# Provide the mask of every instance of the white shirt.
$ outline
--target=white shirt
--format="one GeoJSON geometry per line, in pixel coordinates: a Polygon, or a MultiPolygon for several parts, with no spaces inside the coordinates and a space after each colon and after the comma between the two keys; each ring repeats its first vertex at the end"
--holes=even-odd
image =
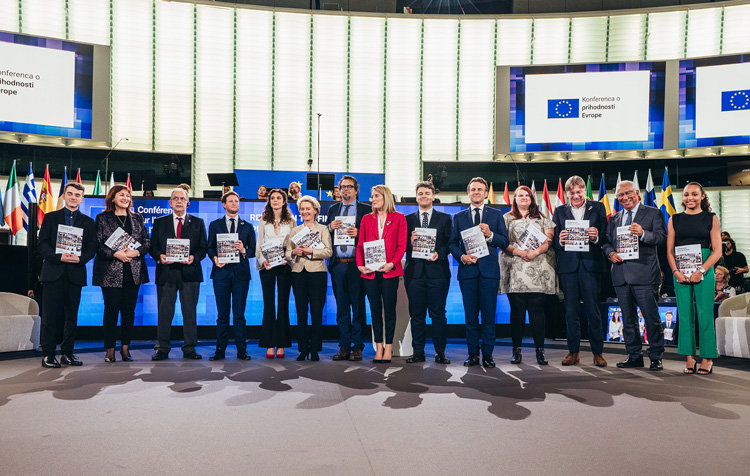
{"type": "MultiPolygon", "coordinates": [[[[473,205],[470,206],[472,223],[474,222],[474,218],[476,213],[475,210],[479,209],[479,219],[480,223],[482,222],[484,209],[484,204],[479,207],[476,207],[473,205]]],[[[485,238],[488,243],[491,242],[492,238],[493,238],[494,232],[491,232],[490,236],[485,238]]]]}
{"type": "Polygon", "coordinates": [[[187,215],[186,213],[180,217],[178,217],[173,211],[173,224],[176,238],[177,234],[178,223],[179,224],[178,218],[182,218],[182,222],[183,228],[186,224],[186,219],[187,215]]]}
{"type": "Polygon", "coordinates": [[[574,207],[571,203],[571,212],[573,215],[574,219],[579,221],[584,219],[586,203],[584,200],[584,204],[580,207],[578,208],[574,207]]]}
{"type": "MultiPolygon", "coordinates": [[[[631,211],[632,213],[631,224],[635,222],[635,217],[639,208],[641,202],[637,202],[635,206],[631,211]]],[[[627,210],[623,208],[623,213],[621,222],[621,226],[623,226],[627,219],[628,210],[627,210]]],[[[639,241],[643,240],[644,234],[643,234],[639,237],[639,241]]]]}
{"type": "Polygon", "coordinates": [[[231,218],[227,215],[225,215],[225,221],[228,234],[230,231],[231,233],[231,223],[230,219],[234,220],[235,229],[235,233],[237,232],[239,225],[239,220],[240,222],[239,215],[238,215],[232,218],[231,218]]]}
{"type": "MultiPolygon", "coordinates": [[[[429,210],[423,210],[419,209],[418,211],[418,215],[419,227],[421,228],[423,223],[423,219],[424,213],[427,213],[427,223],[429,224],[431,220],[433,209],[431,206],[429,210]]],[[[481,216],[481,211],[480,214],[481,216]]]]}

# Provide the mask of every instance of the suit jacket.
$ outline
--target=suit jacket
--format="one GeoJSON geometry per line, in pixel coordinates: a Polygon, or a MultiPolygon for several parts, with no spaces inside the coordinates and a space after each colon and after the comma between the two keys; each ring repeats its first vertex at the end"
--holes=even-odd
{"type": "Polygon", "coordinates": [[[465,249],[461,236],[461,232],[474,226],[471,207],[454,214],[450,241],[450,252],[459,265],[457,278],[460,280],[480,277],[500,279],[500,271],[498,257],[498,249],[506,249],[509,243],[507,230],[501,211],[485,205],[481,223],[488,224],[493,234],[488,246],[489,255],[478,259],[477,264],[467,265],[461,261],[461,256],[465,254],[465,249]]]}
{"type": "Polygon", "coordinates": [[[210,277],[213,279],[226,279],[232,276],[240,280],[251,280],[249,264],[249,259],[254,256],[256,244],[256,238],[254,227],[248,222],[242,219],[238,215],[236,223],[236,231],[238,238],[243,244],[246,250],[245,256],[240,255],[240,263],[228,263],[221,267],[217,267],[214,261],[214,257],[217,256],[217,234],[229,233],[226,223],[225,216],[222,217],[210,223],[208,231],[208,236],[207,253],[211,260],[213,265],[210,277]]]}
{"type": "Polygon", "coordinates": [[[292,251],[296,246],[292,240],[295,235],[300,232],[305,225],[304,224],[294,227],[285,239],[285,256],[291,267],[291,272],[300,273],[303,269],[309,272],[325,272],[326,268],[325,259],[330,257],[332,253],[332,243],[331,236],[326,226],[319,223],[315,222],[310,230],[313,233],[318,233],[321,242],[324,246],[324,249],[314,249],[310,259],[305,256],[292,256],[292,251]]]}
{"type": "Polygon", "coordinates": [[[571,273],[576,271],[580,265],[586,270],[591,272],[602,273],[606,270],[601,249],[605,236],[607,221],[606,210],[603,204],[597,201],[586,200],[583,220],[589,220],[591,226],[597,228],[599,237],[597,243],[589,242],[589,252],[581,252],[565,251],[564,246],[560,245],[559,236],[561,231],[565,229],[565,221],[575,219],[572,213],[572,208],[569,203],[556,208],[553,215],[553,220],[556,225],[553,245],[556,253],[557,269],[557,274],[571,273]]]}
{"type": "MultiPolygon", "coordinates": [[[[105,243],[114,232],[121,226],[113,211],[100,213],[96,218],[96,230],[98,246],[97,254],[94,262],[92,284],[104,287],[122,287],[123,281],[123,262],[114,257],[115,251],[108,247],[105,243]]],[[[149,250],[150,240],[141,214],[130,213],[132,232],[131,236],[142,245],[137,250],[141,256],[129,262],[134,283],[138,285],[149,282],[145,257],[149,250]]]]}
{"type": "Polygon", "coordinates": [[[40,282],[52,282],[60,279],[66,269],[71,283],[81,286],[87,286],[87,278],[86,263],[94,258],[98,246],[96,238],[96,225],[93,219],[79,211],[73,225],[83,229],[83,236],[82,249],[79,263],[65,263],[61,261],[61,254],[55,254],[58,225],[65,225],[65,218],[63,209],[45,215],[38,239],[38,249],[44,260],[39,278],[40,282]]]}
{"type": "Polygon", "coordinates": [[[435,250],[438,254],[438,259],[435,261],[429,261],[425,259],[416,259],[411,257],[412,251],[411,235],[415,228],[422,228],[420,213],[422,212],[417,211],[406,216],[407,227],[406,266],[404,270],[405,279],[410,279],[423,276],[430,278],[451,277],[448,259],[452,220],[450,215],[438,211],[433,208],[431,218],[428,224],[428,228],[433,228],[437,230],[436,235],[436,245],[435,250]]]}
{"type": "MultiPolygon", "coordinates": [[[[405,217],[401,212],[387,213],[382,238],[385,243],[386,261],[393,264],[394,268],[382,276],[385,278],[391,278],[404,275],[404,273],[401,261],[406,250],[407,236],[407,227],[405,217]]],[[[364,266],[364,243],[367,242],[378,240],[378,218],[371,213],[365,216],[362,221],[357,244],[356,255],[356,260],[357,266],[364,266]]],[[[367,275],[363,274],[361,276],[366,279],[374,279],[376,273],[372,273],[367,275]]]]}
{"type": "Polygon", "coordinates": [[[192,264],[172,263],[164,265],[160,261],[160,255],[166,254],[167,239],[176,238],[172,214],[154,219],[150,247],[150,254],[156,262],[156,284],[164,284],[167,278],[166,269],[181,269],[182,277],[185,282],[203,282],[203,276],[200,262],[205,258],[207,251],[206,231],[204,221],[200,218],[187,214],[181,233],[181,238],[190,240],[190,253],[194,258],[192,264]]]}
{"type": "MultiPolygon", "coordinates": [[[[372,211],[371,207],[365,203],[356,201],[356,222],[355,227],[361,230],[361,223],[364,216],[373,212],[372,211]]],[[[342,202],[338,202],[330,207],[327,213],[327,219],[325,224],[333,237],[333,233],[330,229],[330,224],[334,221],[336,217],[341,215],[342,206],[342,202]]],[[[328,263],[329,271],[337,256],[336,246],[333,246],[333,254],[328,263]]],[[[356,257],[356,250],[355,255],[356,257]]]]}
{"type": "MultiPolygon", "coordinates": [[[[646,284],[653,284],[657,285],[661,283],[661,277],[658,256],[658,247],[666,244],[666,229],[662,213],[659,209],[641,203],[636,214],[633,218],[633,222],[639,224],[643,229],[643,235],[639,241],[639,258],[634,260],[626,260],[622,263],[612,264],[611,270],[612,282],[613,286],[621,286],[627,284],[641,285],[646,284]]],[[[602,249],[605,258],[608,258],[611,253],[616,251],[617,229],[621,224],[626,211],[624,209],[610,218],[602,249]]]]}

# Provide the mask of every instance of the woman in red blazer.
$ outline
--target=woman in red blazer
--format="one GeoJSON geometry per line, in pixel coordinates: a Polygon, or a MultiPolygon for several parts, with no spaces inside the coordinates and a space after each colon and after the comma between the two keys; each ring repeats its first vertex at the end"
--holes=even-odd
{"type": "Polygon", "coordinates": [[[362,218],[356,254],[357,265],[365,282],[365,289],[370,305],[376,353],[373,363],[390,363],[392,356],[392,345],[396,322],[396,304],[399,281],[398,277],[404,274],[401,261],[406,249],[407,227],[404,215],[396,211],[393,196],[389,188],[384,185],[376,185],[371,191],[372,213],[366,215],[362,218]],[[368,260],[365,259],[365,244],[373,245],[377,241],[382,239],[384,244],[384,257],[382,246],[367,250],[368,260]],[[385,260],[385,264],[366,266],[366,262],[385,260]],[[385,323],[385,347],[383,343],[384,335],[383,329],[385,323]]]}

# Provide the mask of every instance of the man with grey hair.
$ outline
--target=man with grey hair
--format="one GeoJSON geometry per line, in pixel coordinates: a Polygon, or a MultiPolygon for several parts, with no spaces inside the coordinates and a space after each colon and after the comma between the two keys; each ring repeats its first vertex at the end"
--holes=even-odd
{"type": "Polygon", "coordinates": [[[601,247],[607,221],[606,211],[602,203],[585,199],[586,184],[580,176],[572,176],[566,181],[565,188],[568,199],[568,203],[555,209],[553,216],[555,231],[554,245],[561,288],[564,295],[566,318],[568,354],[562,361],[562,365],[574,365],[580,362],[579,352],[581,336],[580,313],[581,301],[588,321],[588,336],[595,366],[603,367],[608,365],[603,357],[603,342],[602,317],[599,308],[599,283],[605,270],[601,247]],[[589,251],[567,251],[565,247],[568,236],[566,220],[587,220],[589,224],[585,231],[589,239],[589,251]]]}
{"type": "Polygon", "coordinates": [[[662,370],[662,354],[664,350],[664,335],[657,302],[658,290],[661,278],[657,249],[666,243],[666,229],[662,213],[657,209],[640,203],[639,192],[631,181],[622,181],[617,185],[616,196],[623,209],[610,218],[602,248],[604,254],[612,262],[611,273],[612,281],[622,311],[623,335],[628,357],[625,361],[617,363],[617,368],[628,368],[643,367],[642,344],[639,328],[637,309],[639,306],[644,319],[649,347],[650,369],[655,371],[662,370]],[[638,240],[638,256],[634,259],[624,259],[617,251],[618,228],[622,232],[626,226],[629,235],[638,240]]]}
{"type": "Polygon", "coordinates": [[[170,203],[173,213],[154,220],[150,248],[150,254],[157,263],[155,280],[157,289],[158,312],[157,341],[152,360],[157,361],[166,359],[171,349],[170,335],[176,300],[179,292],[183,321],[184,343],[182,347],[183,357],[187,359],[202,359],[201,355],[196,352],[197,338],[197,324],[196,311],[200,284],[203,280],[202,269],[200,263],[207,253],[207,240],[204,220],[186,213],[189,203],[187,192],[182,188],[176,188],[171,192],[170,203]],[[167,259],[167,242],[171,239],[189,239],[189,255],[187,261],[173,262],[167,259]]]}

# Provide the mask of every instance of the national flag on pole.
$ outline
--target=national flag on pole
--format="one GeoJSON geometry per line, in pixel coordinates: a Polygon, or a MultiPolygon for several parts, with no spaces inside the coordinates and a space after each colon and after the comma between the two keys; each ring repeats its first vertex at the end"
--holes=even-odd
{"type": "Polygon", "coordinates": [[[96,196],[102,195],[102,190],[100,176],[100,172],[101,171],[97,170],[97,174],[95,184],[93,191],[93,195],[96,196]]]}
{"type": "Polygon", "coordinates": [[[488,200],[489,204],[495,204],[495,198],[494,193],[493,184],[491,181],[489,189],[488,200]]]}
{"type": "Polygon", "coordinates": [[[37,216],[37,225],[41,227],[46,213],[50,213],[55,211],[54,200],[52,193],[51,181],[49,171],[49,167],[47,164],[45,171],[43,182],[38,201],[37,216]]]}
{"type": "Polygon", "coordinates": [[[590,174],[587,178],[586,187],[586,199],[591,200],[593,200],[593,195],[591,181],[591,177],[590,174]]]}
{"type": "Polygon", "coordinates": [[[536,201],[536,195],[535,182],[536,181],[532,180],[532,183],[530,188],[531,192],[535,199],[536,201]]]}
{"type": "Polygon", "coordinates": [[[2,197],[2,193],[0,193],[0,226],[4,226],[5,224],[4,215],[4,211],[2,197]]]}
{"type": "Polygon", "coordinates": [[[62,209],[64,205],[64,191],[66,186],[68,182],[67,175],[67,167],[65,167],[62,179],[59,193],[58,197],[56,210],[62,209]]]}
{"type": "Polygon", "coordinates": [[[558,186],[556,194],[556,199],[555,208],[565,204],[565,195],[561,181],[561,177],[558,180],[558,186]]]}
{"type": "Polygon", "coordinates": [[[508,185],[506,181],[503,195],[504,204],[509,205],[511,204],[510,199],[508,185]]]}
{"type": "Polygon", "coordinates": [[[622,180],[621,179],[621,175],[619,171],[615,190],[615,195],[612,212],[613,214],[619,212],[622,208],[617,198],[616,193],[617,188],[622,180]]]}
{"type": "Polygon", "coordinates": [[[82,182],[81,179],[80,168],[77,169],[77,174],[75,182],[79,184],[83,183],[82,182]]]}
{"type": "Polygon", "coordinates": [[[638,172],[636,169],[634,176],[633,183],[634,187],[633,187],[638,193],[637,197],[638,201],[641,201],[640,192],[640,188],[638,178],[638,172]]]}
{"type": "Polygon", "coordinates": [[[607,220],[612,215],[612,211],[610,207],[606,188],[604,178],[604,174],[602,174],[598,195],[598,201],[604,205],[607,216],[607,220]]]}
{"type": "Polygon", "coordinates": [[[654,186],[652,177],[650,168],[649,170],[647,181],[645,189],[644,204],[648,206],[656,207],[655,201],[655,197],[654,186]]]}
{"type": "Polygon", "coordinates": [[[668,170],[665,166],[665,170],[663,178],[662,187],[660,196],[659,207],[663,214],[665,219],[665,222],[668,226],[669,218],[676,213],[675,211],[674,200],[672,194],[671,186],[668,177],[668,170]]]}
{"type": "Polygon", "coordinates": [[[114,174],[112,171],[111,176],[111,178],[110,179],[108,191],[115,186],[114,174]]]}
{"type": "Polygon", "coordinates": [[[35,186],[35,183],[32,166],[30,162],[29,171],[27,175],[26,180],[21,199],[21,204],[23,212],[23,221],[24,229],[28,232],[29,216],[29,203],[37,203],[37,198],[35,186]]]}
{"type": "Polygon", "coordinates": [[[23,226],[23,213],[20,193],[17,180],[16,165],[14,160],[8,181],[4,201],[4,216],[5,222],[10,229],[14,236],[23,226]]]}
{"type": "Polygon", "coordinates": [[[132,188],[130,176],[130,173],[128,173],[126,183],[126,185],[130,192],[130,193],[132,197],[132,188]]]}
{"type": "Polygon", "coordinates": [[[543,194],[541,206],[541,214],[548,218],[552,219],[553,214],[547,184],[546,179],[545,179],[543,191],[543,194]]]}

